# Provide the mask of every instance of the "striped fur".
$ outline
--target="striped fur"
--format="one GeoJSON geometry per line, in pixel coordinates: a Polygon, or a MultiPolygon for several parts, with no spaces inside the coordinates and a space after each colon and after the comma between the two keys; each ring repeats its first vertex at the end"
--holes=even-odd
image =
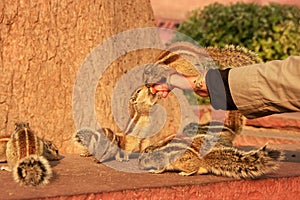
{"type": "Polygon", "coordinates": [[[159,147],[155,146],[149,147],[139,156],[139,164],[141,168],[153,173],[162,173],[166,171],[178,171],[180,175],[204,174],[209,173],[236,178],[256,178],[265,174],[272,172],[277,169],[279,165],[279,161],[285,157],[281,151],[270,149],[265,146],[257,150],[254,150],[247,152],[239,150],[233,147],[224,146],[217,141],[219,140],[210,135],[200,134],[191,139],[192,138],[175,139],[166,145],[159,147]]]}
{"type": "Polygon", "coordinates": [[[37,136],[30,128],[28,123],[16,123],[16,127],[14,132],[7,143],[6,150],[6,157],[8,165],[8,170],[13,172],[13,176],[15,181],[23,185],[29,185],[33,186],[42,185],[48,184],[50,179],[52,176],[52,171],[47,158],[51,155],[48,159],[55,160],[59,159],[58,148],[54,145],[50,144],[50,142],[46,141],[47,145],[45,145],[43,140],[37,137],[37,136]]]}
{"type": "Polygon", "coordinates": [[[75,135],[75,141],[82,145],[86,148],[87,152],[82,155],[85,156],[94,156],[98,161],[103,162],[104,162],[113,158],[120,161],[122,160],[120,155],[121,153],[121,148],[124,138],[125,135],[119,135],[114,133],[108,128],[103,128],[98,130],[94,130],[89,128],[83,128],[79,130],[78,130],[75,135]]]}
{"type": "MultiPolygon", "coordinates": [[[[222,145],[227,146],[231,146],[233,145],[233,141],[235,137],[237,134],[237,132],[233,130],[224,124],[220,122],[216,121],[213,121],[208,124],[203,124],[195,123],[193,122],[187,125],[183,130],[183,135],[187,137],[192,137],[192,138],[198,135],[210,135],[216,137],[222,145]]],[[[243,126],[243,123],[241,123],[240,126],[243,126]]],[[[236,120],[231,119],[234,121],[236,120]]],[[[236,126],[237,125],[233,126],[236,127],[236,126]]]]}
{"type": "Polygon", "coordinates": [[[251,51],[245,48],[240,46],[228,45],[223,48],[217,47],[210,47],[204,48],[200,47],[188,42],[178,42],[172,44],[158,56],[156,63],[163,64],[167,65],[173,68],[180,73],[186,76],[194,76],[199,74],[199,71],[197,69],[200,65],[201,69],[219,68],[221,69],[228,68],[232,68],[244,66],[262,62],[258,55],[251,51]],[[182,65],[181,61],[185,62],[189,62],[189,66],[185,63],[182,65]],[[174,59],[170,59],[171,56],[174,59]],[[165,62],[166,59],[169,62],[165,62]]]}
{"type": "Polygon", "coordinates": [[[183,131],[183,137],[179,138],[170,138],[152,146],[148,146],[139,157],[139,164],[142,169],[146,169],[154,173],[162,173],[166,171],[178,171],[180,175],[204,174],[209,173],[236,178],[256,178],[262,175],[272,172],[277,169],[279,165],[279,161],[284,158],[282,151],[270,149],[265,146],[257,150],[252,150],[248,152],[242,151],[232,146],[232,143],[236,135],[243,126],[242,120],[240,120],[240,115],[233,114],[231,117],[232,123],[230,124],[224,124],[217,121],[213,121],[208,124],[191,123],[186,126],[183,131]]]}
{"type": "MultiPolygon", "coordinates": [[[[140,152],[149,146],[161,139],[159,134],[149,137],[148,133],[151,127],[149,127],[150,121],[150,111],[153,105],[155,105],[160,97],[158,95],[151,92],[151,88],[145,86],[141,86],[134,91],[129,101],[129,107],[130,119],[124,131],[119,133],[112,132],[109,128],[105,128],[96,131],[92,129],[88,128],[83,128],[77,131],[74,136],[75,140],[85,147],[86,147],[86,151],[81,155],[86,156],[93,155],[99,162],[104,162],[113,158],[120,161],[128,161],[130,154],[140,152]]],[[[169,136],[173,138],[175,136],[169,136]]]]}
{"type": "Polygon", "coordinates": [[[12,136],[11,139],[12,145],[13,143],[14,152],[17,152],[17,159],[19,160],[24,158],[30,155],[34,154],[38,155],[42,155],[43,149],[43,145],[42,141],[38,139],[37,135],[32,132],[33,131],[29,129],[29,124],[18,124],[17,123],[15,132],[12,136]]]}
{"type": "MultiPolygon", "coordinates": [[[[153,65],[147,66],[144,71],[144,79],[147,84],[152,85],[152,84],[164,81],[168,82],[170,75],[176,72],[185,76],[199,76],[199,82],[204,81],[203,70],[207,70],[213,68],[217,68],[222,69],[239,67],[263,62],[258,55],[251,51],[243,47],[238,46],[228,45],[223,48],[213,47],[202,48],[194,44],[187,42],[177,42],[172,44],[157,57],[153,65]]],[[[244,116],[238,111],[226,111],[226,115],[224,124],[237,134],[240,133],[245,122],[244,116]]]]}
{"type": "Polygon", "coordinates": [[[159,98],[160,97],[156,94],[151,93],[151,88],[145,87],[147,86],[143,86],[138,88],[132,93],[128,106],[129,108],[130,119],[128,123],[124,132],[127,134],[131,134],[136,136],[143,137],[145,133],[144,134],[145,130],[136,130],[137,126],[143,127],[147,127],[148,124],[149,126],[150,121],[149,117],[151,108],[156,104],[159,98]]]}
{"type": "Polygon", "coordinates": [[[232,68],[244,66],[262,62],[258,55],[251,51],[243,47],[230,45],[226,46],[223,48],[215,47],[211,47],[203,48],[191,43],[187,42],[177,42],[170,45],[167,49],[163,50],[159,56],[155,59],[154,64],[147,66],[144,71],[144,79],[147,84],[151,84],[160,82],[164,80],[168,79],[168,76],[176,71],[177,73],[182,74],[186,76],[203,76],[203,70],[207,70],[213,68],[225,69],[226,68],[232,68]]]}

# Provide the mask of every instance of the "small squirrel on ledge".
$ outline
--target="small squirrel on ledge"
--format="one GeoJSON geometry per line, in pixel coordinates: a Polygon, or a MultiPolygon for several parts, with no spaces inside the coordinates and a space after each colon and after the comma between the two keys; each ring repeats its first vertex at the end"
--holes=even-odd
{"type": "Polygon", "coordinates": [[[8,141],[6,145],[6,159],[9,166],[1,167],[1,170],[12,171],[14,180],[22,185],[35,186],[48,184],[50,179],[52,176],[52,170],[49,164],[49,160],[59,160],[60,156],[57,148],[52,142],[45,140],[39,138],[30,128],[28,123],[15,123],[15,130],[8,141]]]}
{"type": "Polygon", "coordinates": [[[285,157],[281,151],[267,148],[266,145],[257,150],[253,150],[246,152],[231,146],[227,146],[222,143],[222,138],[220,143],[216,137],[212,135],[199,134],[193,138],[173,139],[170,143],[162,145],[161,147],[155,146],[147,148],[139,157],[139,162],[140,168],[148,170],[153,173],[162,173],[166,171],[178,171],[180,175],[188,176],[195,174],[204,174],[211,173],[217,175],[221,175],[236,178],[255,178],[267,173],[271,172],[277,169],[279,165],[279,161],[285,157]]]}

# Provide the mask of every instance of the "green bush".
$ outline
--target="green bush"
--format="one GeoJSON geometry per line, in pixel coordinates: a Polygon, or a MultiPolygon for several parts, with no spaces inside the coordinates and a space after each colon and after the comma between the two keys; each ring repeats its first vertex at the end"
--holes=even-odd
{"type": "MultiPolygon", "coordinates": [[[[239,3],[226,6],[216,3],[208,6],[201,10],[199,9],[190,13],[190,17],[179,26],[178,31],[189,36],[198,42],[203,46],[219,46],[223,47],[227,44],[231,44],[243,46],[257,53],[265,61],[277,59],[283,59],[291,55],[300,55],[300,9],[296,6],[283,5],[275,4],[271,4],[264,6],[253,3],[239,3]]],[[[178,34],[175,40],[180,40],[180,34],[178,34]]]]}

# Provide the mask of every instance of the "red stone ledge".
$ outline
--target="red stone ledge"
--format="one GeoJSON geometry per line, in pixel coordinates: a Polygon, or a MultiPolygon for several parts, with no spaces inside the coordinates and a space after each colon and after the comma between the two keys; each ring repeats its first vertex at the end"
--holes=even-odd
{"type": "MultiPolygon", "coordinates": [[[[246,125],[249,126],[256,127],[269,128],[281,130],[297,131],[300,132],[300,112],[292,112],[294,113],[289,113],[275,114],[268,116],[258,118],[254,119],[246,119],[246,125]]],[[[215,110],[209,105],[203,105],[199,106],[193,106],[194,114],[200,118],[200,120],[203,119],[207,122],[212,119],[211,118],[213,114],[213,119],[218,120],[223,120],[224,116],[224,112],[220,110],[215,110]]]]}
{"type": "Polygon", "coordinates": [[[247,126],[242,129],[243,130],[241,134],[237,135],[234,141],[234,146],[262,146],[266,144],[267,143],[274,146],[282,145],[286,145],[282,148],[284,149],[288,148],[292,148],[295,150],[300,150],[300,132],[296,131],[292,131],[264,128],[255,128],[247,126]]]}
{"type": "Polygon", "coordinates": [[[246,125],[251,126],[258,127],[271,128],[275,128],[281,130],[287,130],[296,131],[300,131],[300,113],[298,112],[294,113],[289,113],[279,114],[263,117],[255,119],[247,120],[246,125]]]}
{"type": "MultiPolygon", "coordinates": [[[[78,200],[87,199],[296,199],[300,197],[300,152],[295,151],[287,152],[287,159],[275,173],[266,175],[256,180],[237,180],[230,178],[211,175],[200,175],[185,177],[181,176],[176,173],[155,174],[143,173],[128,173],[112,169],[102,164],[97,164],[90,158],[83,158],[76,155],[66,155],[63,159],[58,162],[52,162],[53,170],[55,174],[49,185],[40,187],[26,187],[20,186],[13,181],[10,173],[4,171],[0,171],[0,199],[57,199],[61,200],[68,199],[74,199],[78,200]]],[[[131,167],[134,161],[129,161],[126,167],[131,167]]]]}
{"type": "Polygon", "coordinates": [[[300,177],[290,177],[288,178],[276,178],[252,181],[233,181],[229,183],[225,182],[188,186],[180,186],[157,188],[130,190],[111,192],[103,193],[83,194],[74,196],[47,198],[50,199],[65,199],[72,200],[95,199],[173,199],[201,199],[205,200],[218,199],[222,200],[227,199],[251,199],[255,200],[260,199],[300,199],[300,177]]]}

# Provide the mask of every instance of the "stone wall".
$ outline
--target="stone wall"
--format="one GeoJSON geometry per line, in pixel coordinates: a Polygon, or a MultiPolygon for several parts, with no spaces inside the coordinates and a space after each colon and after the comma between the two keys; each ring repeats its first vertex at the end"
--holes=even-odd
{"type": "Polygon", "coordinates": [[[188,11],[190,11],[197,8],[201,8],[212,3],[217,2],[224,4],[234,3],[239,2],[255,2],[261,4],[267,4],[271,2],[283,4],[296,5],[300,6],[300,1],[294,0],[191,0],[185,1],[185,3],[184,4],[182,0],[151,0],[152,7],[156,18],[163,18],[172,19],[183,20],[186,18],[188,11]]]}

